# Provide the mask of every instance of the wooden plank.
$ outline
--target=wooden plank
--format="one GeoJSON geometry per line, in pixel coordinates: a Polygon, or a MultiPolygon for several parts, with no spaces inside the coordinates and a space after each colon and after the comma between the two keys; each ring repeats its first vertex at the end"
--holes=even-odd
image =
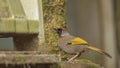
{"type": "Polygon", "coordinates": [[[22,54],[20,55],[24,54],[28,55],[27,54],[31,55],[29,54],[33,55],[40,54],[42,53],[39,51],[0,51],[0,55],[1,54],[13,55],[22,54]]]}
{"type": "Polygon", "coordinates": [[[28,20],[29,28],[29,33],[32,34],[38,34],[39,32],[39,21],[35,20],[28,20]]]}
{"type": "Polygon", "coordinates": [[[16,21],[15,22],[15,28],[16,26],[15,30],[17,30],[14,32],[19,33],[28,33],[28,25],[25,14],[23,7],[20,0],[7,0],[10,7],[9,7],[13,16],[14,17],[16,21]]]}
{"type": "Polygon", "coordinates": [[[42,38],[41,42],[44,42],[45,41],[44,30],[43,15],[42,2],[42,0],[38,0],[38,4],[39,14],[39,37],[42,38]]]}
{"type": "Polygon", "coordinates": [[[42,4],[42,0],[38,0],[38,4],[39,14],[39,36],[38,34],[40,45],[40,49],[44,54],[46,52],[45,39],[44,28],[43,15],[43,10],[42,6],[43,8],[42,4]]]}
{"type": "Polygon", "coordinates": [[[0,0],[0,18],[7,18],[11,16],[9,9],[9,8],[8,4],[6,0],[0,0]]]}
{"type": "Polygon", "coordinates": [[[16,33],[20,33],[20,34],[24,33],[28,33],[28,24],[27,20],[23,19],[16,19],[15,22],[15,28],[16,26],[15,30],[16,28],[16,33]]]}
{"type": "Polygon", "coordinates": [[[4,23],[6,24],[6,32],[9,33],[15,33],[15,20],[13,19],[4,19],[3,22],[4,23]]]}
{"type": "Polygon", "coordinates": [[[25,18],[25,13],[23,9],[23,7],[20,1],[21,0],[7,0],[9,5],[10,10],[13,16],[24,16],[25,18]]]}
{"type": "Polygon", "coordinates": [[[90,64],[86,63],[77,63],[71,62],[73,63],[67,62],[62,62],[61,64],[61,68],[103,68],[99,66],[101,65],[93,64],[92,64],[88,63],[90,64]]]}
{"type": "Polygon", "coordinates": [[[14,19],[6,18],[7,19],[3,18],[0,20],[0,33],[15,33],[15,26],[14,22],[15,20],[14,19]]]}
{"type": "Polygon", "coordinates": [[[23,7],[26,17],[28,18],[26,19],[38,20],[39,18],[38,4],[38,1],[37,3],[38,0],[20,0],[22,5],[23,6],[25,7],[23,7]]]}
{"type": "MultiPolygon", "coordinates": [[[[117,39],[117,45],[118,43],[117,47],[119,51],[120,49],[120,0],[115,0],[115,20],[116,24],[115,22],[116,26],[116,30],[117,36],[116,35],[117,39]]],[[[120,55],[118,55],[118,60],[117,58],[118,62],[118,68],[120,68],[120,55]]]]}
{"type": "Polygon", "coordinates": [[[0,22],[0,32],[2,33],[6,33],[6,23],[0,22]]]}
{"type": "MultiPolygon", "coordinates": [[[[4,65],[6,64],[0,64],[0,67],[3,68],[50,68],[48,67],[52,65],[49,64],[12,64],[6,65],[8,64],[4,65]]],[[[55,68],[56,68],[56,67],[55,66],[55,68]]]]}
{"type": "Polygon", "coordinates": [[[30,51],[31,53],[30,54],[28,50],[28,52],[26,51],[25,53],[23,52],[20,53],[20,51],[16,52],[8,51],[10,52],[0,52],[0,64],[42,64],[40,63],[44,64],[42,63],[47,64],[57,63],[60,62],[60,56],[56,55],[54,55],[40,54],[39,52],[35,51],[32,52],[32,51],[30,51]]]}
{"type": "Polygon", "coordinates": [[[0,64],[5,64],[3,63],[8,64],[28,64],[26,63],[30,64],[30,63],[32,64],[43,63],[41,64],[45,63],[43,64],[47,63],[45,64],[50,63],[57,63],[59,59],[57,56],[51,55],[6,55],[2,54],[0,57],[0,64]]]}

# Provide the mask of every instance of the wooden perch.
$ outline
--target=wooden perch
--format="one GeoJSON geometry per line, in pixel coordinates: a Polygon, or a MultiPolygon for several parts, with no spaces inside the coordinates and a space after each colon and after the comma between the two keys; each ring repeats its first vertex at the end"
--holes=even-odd
{"type": "Polygon", "coordinates": [[[3,51],[1,52],[0,53],[0,64],[42,64],[40,63],[45,64],[57,63],[60,62],[60,56],[56,55],[53,55],[41,54],[37,51],[21,51],[23,52],[19,51],[3,51]]]}
{"type": "Polygon", "coordinates": [[[66,62],[62,62],[61,64],[61,68],[104,68],[99,66],[101,65],[96,64],[86,63],[74,63],[66,62]]]}

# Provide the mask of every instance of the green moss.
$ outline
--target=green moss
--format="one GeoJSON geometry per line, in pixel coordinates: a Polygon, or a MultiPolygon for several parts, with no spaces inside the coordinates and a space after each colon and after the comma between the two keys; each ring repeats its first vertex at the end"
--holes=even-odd
{"type": "Polygon", "coordinates": [[[94,63],[89,60],[81,59],[80,60],[76,60],[72,62],[62,62],[58,63],[59,68],[70,68],[68,67],[73,68],[75,68],[73,67],[78,68],[101,68],[100,65],[94,63]]]}
{"type": "Polygon", "coordinates": [[[27,58],[29,57],[24,57],[24,58],[18,55],[14,55],[13,58],[14,56],[13,64],[17,64],[15,63],[19,64],[23,64],[24,63],[26,58],[27,58]]]}
{"type": "Polygon", "coordinates": [[[43,7],[44,17],[44,21],[45,33],[46,45],[48,46],[47,50],[49,50],[46,52],[50,53],[54,53],[58,54],[59,52],[59,48],[57,46],[57,41],[58,37],[56,33],[53,29],[53,28],[57,28],[63,26],[64,25],[65,26],[66,19],[65,18],[66,14],[65,5],[65,0],[43,0],[43,7]]]}
{"type": "Polygon", "coordinates": [[[73,61],[75,62],[88,65],[89,68],[93,68],[100,67],[99,65],[89,60],[85,59],[77,59],[73,61]]]}

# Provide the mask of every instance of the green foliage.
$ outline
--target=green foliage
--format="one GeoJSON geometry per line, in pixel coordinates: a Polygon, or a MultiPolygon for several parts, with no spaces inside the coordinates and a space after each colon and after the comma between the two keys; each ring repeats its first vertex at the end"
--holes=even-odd
{"type": "Polygon", "coordinates": [[[44,19],[45,34],[46,42],[47,47],[48,45],[47,51],[48,49],[48,53],[58,53],[59,49],[57,46],[57,41],[58,37],[56,33],[53,29],[53,28],[57,28],[63,26],[65,26],[65,17],[66,13],[64,12],[66,12],[65,7],[65,0],[43,0],[43,5],[44,19]]]}

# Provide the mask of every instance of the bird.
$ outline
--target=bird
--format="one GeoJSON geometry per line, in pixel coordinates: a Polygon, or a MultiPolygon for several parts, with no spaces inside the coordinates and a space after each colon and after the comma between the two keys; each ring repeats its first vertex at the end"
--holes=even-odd
{"type": "Polygon", "coordinates": [[[81,56],[81,54],[87,51],[87,50],[91,50],[97,52],[106,56],[110,58],[111,58],[113,57],[106,52],[100,49],[93,46],[89,45],[87,41],[79,37],[73,36],[68,32],[66,28],[61,28],[63,27],[59,28],[54,28],[54,29],[58,35],[59,36],[58,41],[58,47],[63,51],[68,54],[75,55],[73,57],[68,60],[68,62],[71,62],[77,58],[81,56]]]}

